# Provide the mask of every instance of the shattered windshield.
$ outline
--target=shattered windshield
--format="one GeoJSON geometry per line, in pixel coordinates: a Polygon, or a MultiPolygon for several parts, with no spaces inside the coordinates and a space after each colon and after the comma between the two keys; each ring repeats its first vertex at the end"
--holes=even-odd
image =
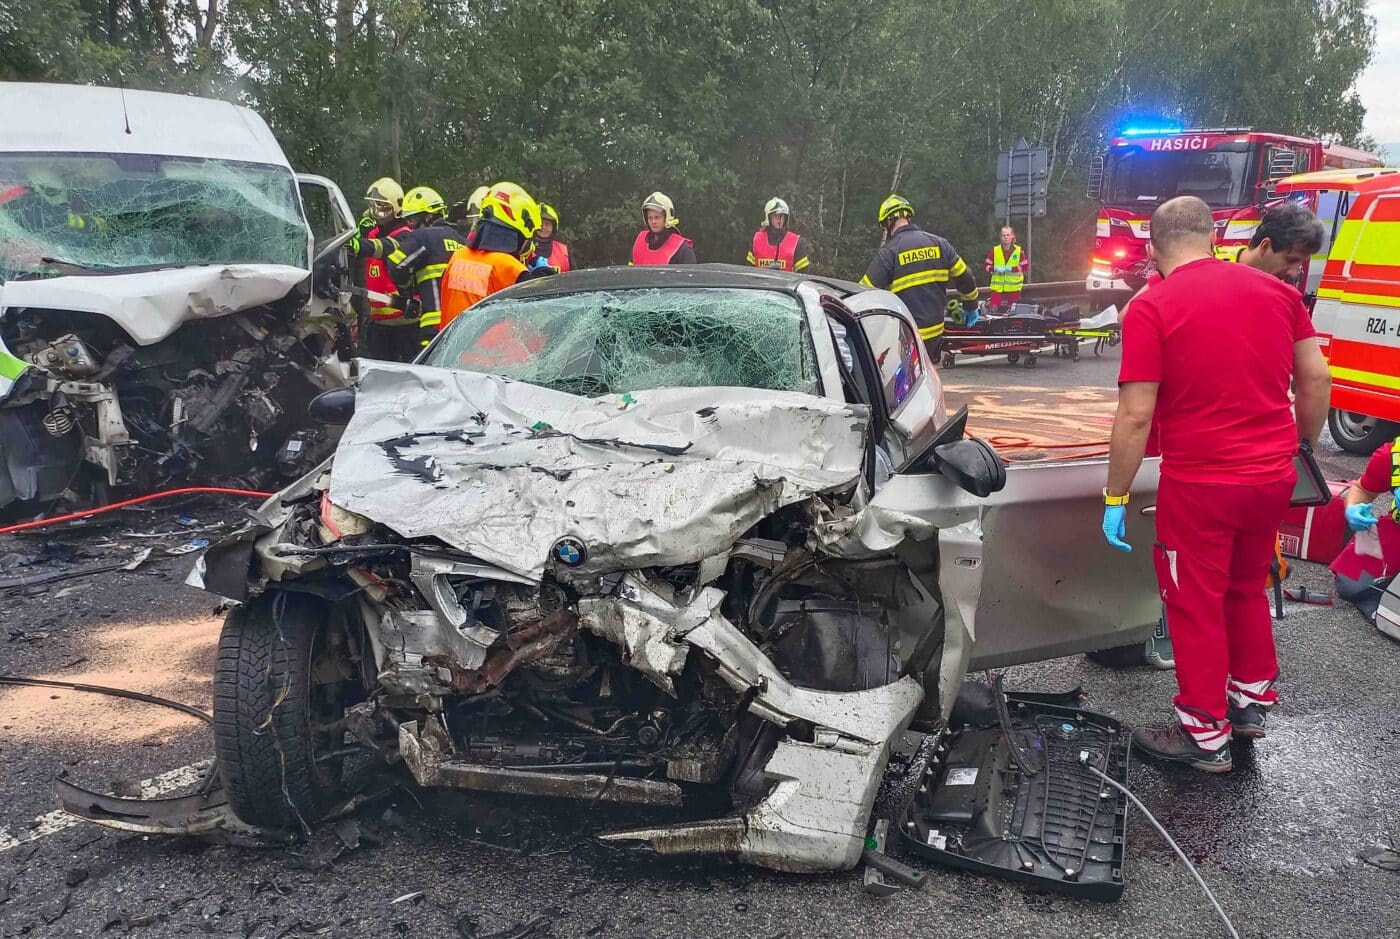
{"type": "Polygon", "coordinates": [[[267,263],[307,268],[308,237],[293,174],[285,167],[206,159],[119,154],[0,154],[0,277],[71,274],[75,269],[109,271],[135,268],[217,263],[267,263]]]}
{"type": "Polygon", "coordinates": [[[528,299],[502,298],[482,303],[459,316],[428,354],[425,364],[490,373],[575,394],[594,396],[655,388],[727,386],[819,394],[814,355],[799,302],[789,294],[757,289],[663,288],[584,292],[528,299]]]}
{"type": "Polygon", "coordinates": [[[1194,195],[1213,207],[1228,207],[1246,204],[1249,200],[1250,144],[1231,142],[1206,151],[1150,151],[1138,146],[1118,148],[1110,154],[1107,175],[1109,182],[1105,201],[1110,205],[1127,206],[1143,203],[1156,204],[1177,196],[1194,195]]]}

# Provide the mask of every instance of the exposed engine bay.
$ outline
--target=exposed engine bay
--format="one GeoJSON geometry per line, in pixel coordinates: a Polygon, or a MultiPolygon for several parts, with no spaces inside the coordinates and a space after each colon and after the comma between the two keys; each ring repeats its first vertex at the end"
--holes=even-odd
{"type": "Polygon", "coordinates": [[[0,513],[13,519],[64,501],[80,505],[104,502],[114,492],[138,492],[195,482],[252,488],[297,477],[329,453],[335,442],[324,428],[307,429],[306,405],[318,392],[348,383],[351,352],[342,326],[323,314],[309,326],[304,273],[280,268],[262,284],[249,285],[259,270],[250,266],[5,283],[0,318],[0,343],[22,370],[0,394],[0,513]],[[117,307],[88,302],[89,294],[111,290],[117,307]],[[74,300],[72,308],[27,305],[74,300]],[[64,290],[62,281],[87,281],[86,285],[64,290]],[[169,293],[166,297],[142,295],[140,291],[169,293]]]}

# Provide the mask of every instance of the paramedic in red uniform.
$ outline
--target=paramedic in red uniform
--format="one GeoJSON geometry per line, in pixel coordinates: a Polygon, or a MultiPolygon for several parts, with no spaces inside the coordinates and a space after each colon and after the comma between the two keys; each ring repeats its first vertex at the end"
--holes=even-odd
{"type": "Polygon", "coordinates": [[[1359,481],[1350,487],[1344,498],[1346,520],[1351,531],[1357,534],[1330,565],[1334,575],[1337,596],[1352,603],[1368,618],[1374,620],[1382,592],[1400,569],[1400,502],[1392,504],[1390,511],[1377,518],[1370,505],[1383,493],[1391,493],[1393,497],[1400,488],[1400,450],[1393,441],[1383,445],[1372,454],[1359,481]],[[1370,545],[1363,549],[1360,542],[1367,535],[1370,545]]]}
{"type": "Polygon", "coordinates": [[[1315,441],[1326,417],[1331,380],[1299,292],[1253,268],[1212,257],[1213,220],[1208,205],[1190,196],[1168,200],[1152,214],[1151,241],[1164,280],[1136,299],[1124,329],[1119,401],[1111,438],[1102,532],[1112,546],[1132,551],[1124,539],[1131,484],[1141,464],[1154,415],[1159,425],[1162,460],[1153,561],[1174,644],[1179,695],[1175,699],[1175,721],[1134,731],[1133,743],[1148,755],[1216,773],[1231,770],[1230,739],[1263,737],[1266,711],[1278,700],[1273,688],[1278,672],[1268,601],[1261,587],[1268,577],[1276,536],[1295,485],[1293,462],[1300,440],[1315,441]],[[1296,383],[1296,410],[1290,406],[1289,383],[1296,383]]]}

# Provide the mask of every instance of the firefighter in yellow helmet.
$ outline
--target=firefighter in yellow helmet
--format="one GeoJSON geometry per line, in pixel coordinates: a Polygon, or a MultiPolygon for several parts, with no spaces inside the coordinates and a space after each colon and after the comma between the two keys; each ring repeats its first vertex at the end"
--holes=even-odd
{"type": "Polygon", "coordinates": [[[534,249],[537,256],[544,259],[549,266],[562,273],[572,270],[569,246],[558,239],[559,214],[553,206],[540,203],[541,220],[540,227],[534,239],[534,249]]]}
{"type": "Polygon", "coordinates": [[[791,214],[788,204],[782,199],[775,197],[764,206],[764,226],[755,233],[747,259],[750,265],[785,271],[803,271],[810,265],[810,254],[806,239],[792,232],[789,226],[791,214]]]}
{"type": "Polygon", "coordinates": [[[441,281],[452,253],[463,246],[464,238],[445,219],[447,208],[440,194],[432,188],[421,186],[410,190],[404,195],[401,208],[403,219],[410,231],[394,237],[370,238],[357,234],[346,244],[350,251],[359,256],[382,259],[387,262],[390,275],[404,292],[413,296],[412,309],[404,311],[405,320],[417,323],[419,346],[426,345],[437,333],[441,319],[441,281]]]}
{"type": "Polygon", "coordinates": [[[912,313],[931,355],[936,355],[944,329],[947,288],[952,285],[962,300],[966,326],[975,324],[978,318],[977,298],[978,290],[974,276],[958,253],[946,239],[923,230],[911,222],[915,209],[904,197],[892,193],[879,207],[877,218],[885,233],[885,240],[872,259],[861,284],[890,290],[899,296],[912,313]]]}
{"type": "MultiPolygon", "coordinates": [[[[402,295],[390,274],[385,260],[377,257],[364,258],[365,270],[365,287],[369,294],[369,321],[364,339],[365,354],[371,358],[395,361],[409,361],[415,357],[419,348],[415,322],[406,321],[404,309],[409,298],[402,295]]],[[[411,231],[400,216],[404,195],[402,188],[394,179],[384,177],[374,181],[365,193],[366,209],[359,222],[361,239],[396,238],[411,231]]]]}
{"type": "Polygon", "coordinates": [[[692,241],[678,231],[679,220],[675,215],[673,201],[660,191],[651,193],[644,201],[642,208],[645,227],[634,240],[631,264],[638,265],[692,264],[697,263],[692,241]]]}
{"type": "Polygon", "coordinates": [[[444,278],[442,328],[485,297],[523,280],[558,273],[543,258],[533,257],[528,267],[524,259],[532,254],[532,241],[539,229],[542,215],[540,205],[519,185],[509,182],[499,182],[489,187],[481,202],[481,217],[468,236],[466,245],[455,251],[450,260],[444,278]]]}

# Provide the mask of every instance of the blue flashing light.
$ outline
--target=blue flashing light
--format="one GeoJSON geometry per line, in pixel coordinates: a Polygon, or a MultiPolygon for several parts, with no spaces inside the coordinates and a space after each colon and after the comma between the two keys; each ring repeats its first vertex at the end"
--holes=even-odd
{"type": "Polygon", "coordinates": [[[1164,124],[1159,126],[1139,127],[1135,126],[1126,128],[1121,131],[1120,136],[1125,137],[1140,137],[1161,136],[1182,133],[1185,129],[1180,125],[1172,125],[1164,124]]]}

